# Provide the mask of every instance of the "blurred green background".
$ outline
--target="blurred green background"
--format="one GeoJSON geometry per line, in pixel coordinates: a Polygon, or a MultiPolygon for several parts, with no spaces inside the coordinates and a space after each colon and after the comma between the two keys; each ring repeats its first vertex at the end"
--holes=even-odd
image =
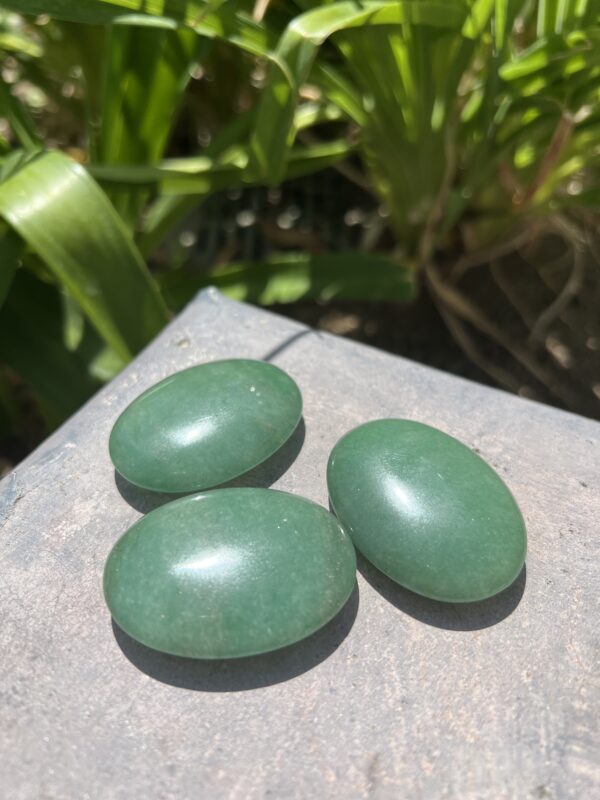
{"type": "Polygon", "coordinates": [[[600,252],[597,228],[600,206],[600,10],[593,0],[482,0],[326,2],[278,0],[187,2],[183,0],[13,0],[0,9],[0,475],[12,467],[131,359],[202,286],[215,285],[234,298],[265,305],[320,327],[589,416],[600,418],[600,252]]]}

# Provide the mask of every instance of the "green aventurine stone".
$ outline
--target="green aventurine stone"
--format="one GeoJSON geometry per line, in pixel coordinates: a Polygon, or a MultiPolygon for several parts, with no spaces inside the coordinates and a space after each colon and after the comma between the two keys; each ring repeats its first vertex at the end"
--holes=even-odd
{"type": "Polygon", "coordinates": [[[329,460],[327,477],[331,506],[359,550],[379,569],[398,583],[422,595],[443,601],[462,602],[480,600],[495,594],[511,584],[521,571],[526,553],[526,532],[520,511],[508,488],[490,466],[460,442],[436,429],[413,421],[388,419],[366,423],[346,434],[335,446],[329,460]]]}
{"type": "Polygon", "coordinates": [[[240,657],[270,651],[303,639],[333,618],[351,594],[355,581],[355,553],[351,541],[333,515],[308,500],[275,490],[230,488],[199,494],[171,502],[142,517],[115,545],[105,566],[104,587],[105,599],[116,623],[130,636],[152,648],[176,655],[198,658],[240,657]]]}
{"type": "Polygon", "coordinates": [[[207,363],[178,372],[148,389],[129,405],[115,423],[109,441],[110,456],[117,471],[132,483],[144,488],[162,492],[184,493],[216,486],[243,474],[273,455],[293,433],[301,417],[302,403],[300,392],[294,381],[281,369],[261,361],[237,359],[207,363]]]}

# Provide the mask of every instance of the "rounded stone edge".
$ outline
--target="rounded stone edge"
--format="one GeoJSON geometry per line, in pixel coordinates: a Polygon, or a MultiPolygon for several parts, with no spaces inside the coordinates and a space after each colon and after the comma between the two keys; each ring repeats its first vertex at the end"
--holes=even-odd
{"type": "Polygon", "coordinates": [[[124,532],[120,536],[110,549],[105,561],[102,576],[102,591],[105,605],[110,613],[112,621],[131,639],[154,652],[170,656],[198,661],[206,661],[235,660],[276,653],[286,648],[304,641],[322,629],[338,615],[348,602],[355,589],[357,581],[356,577],[357,569],[356,548],[352,539],[336,516],[324,507],[308,498],[290,492],[260,487],[232,487],[194,493],[168,502],[154,509],[138,519],[124,532]],[[120,542],[134,529],[147,519],[151,515],[157,515],[166,508],[171,508],[175,505],[184,503],[199,495],[210,494],[217,491],[222,492],[234,491],[239,492],[274,492],[291,497],[295,500],[309,504],[315,507],[321,512],[331,518],[343,535],[350,549],[352,565],[352,580],[343,600],[330,616],[299,639],[295,638],[269,649],[247,652],[242,654],[209,656],[203,655],[193,655],[173,650],[166,650],[158,649],[138,636],[131,633],[116,619],[110,606],[106,593],[106,575],[109,562],[120,542]]]}
{"type": "Polygon", "coordinates": [[[127,404],[112,425],[108,438],[108,451],[111,462],[115,470],[123,479],[136,488],[161,494],[174,495],[197,493],[216,489],[231,481],[238,479],[270,459],[289,441],[296,431],[303,416],[303,399],[301,391],[295,379],[281,367],[260,359],[233,358],[229,359],[219,359],[190,366],[164,377],[144,390],[127,404]],[[298,413],[295,423],[286,437],[268,454],[250,466],[218,483],[205,486],[194,485],[187,488],[174,490],[158,486],[153,486],[134,480],[119,469],[113,456],[112,443],[113,435],[119,423],[131,407],[149,393],[176,375],[213,364],[226,363],[232,362],[258,363],[282,373],[290,382],[296,391],[298,402],[298,413]]]}
{"type": "Polygon", "coordinates": [[[492,599],[513,585],[521,574],[526,563],[528,550],[528,535],[527,528],[523,514],[510,488],[497,470],[480,455],[458,438],[432,425],[417,420],[406,418],[387,417],[366,421],[345,432],[335,443],[332,448],[327,461],[326,476],[329,503],[333,514],[339,519],[330,490],[330,480],[329,476],[333,457],[336,449],[345,439],[358,430],[369,426],[375,423],[388,421],[409,422],[435,431],[451,439],[467,450],[475,458],[484,464],[486,468],[492,470],[510,497],[520,520],[523,539],[523,552],[519,567],[512,578],[491,593],[487,593],[481,596],[475,595],[468,598],[445,597],[423,592],[399,581],[384,568],[365,555],[350,533],[347,534],[351,540],[355,548],[367,562],[398,586],[419,596],[438,602],[461,605],[481,602],[492,599]]]}

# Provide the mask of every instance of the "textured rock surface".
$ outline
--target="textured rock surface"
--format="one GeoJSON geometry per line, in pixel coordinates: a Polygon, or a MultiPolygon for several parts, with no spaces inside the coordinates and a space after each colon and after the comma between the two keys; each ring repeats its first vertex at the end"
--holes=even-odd
{"type": "Polygon", "coordinates": [[[194,798],[424,798],[568,800],[598,796],[600,789],[599,678],[600,424],[482,387],[226,300],[209,291],[200,296],[138,359],[0,485],[0,653],[0,793],[11,800],[83,798],[169,800],[194,798]],[[442,605],[404,591],[362,561],[357,590],[341,614],[316,635],[279,653],[231,662],[198,663],[152,653],[112,628],[102,595],[102,574],[106,556],[122,532],[160,500],[115,479],[106,443],[117,414],[141,391],[172,372],[205,360],[230,357],[266,358],[288,371],[303,392],[305,421],[280,454],[255,472],[254,482],[301,494],[326,506],[326,463],[331,448],[344,432],[367,420],[391,416],[412,418],[439,427],[478,451],[502,475],[523,511],[528,531],[527,571],[507,593],[473,606],[442,605]]]}
{"type": "Polygon", "coordinates": [[[518,576],[525,562],[526,538],[522,516],[510,492],[495,471],[476,454],[454,438],[430,426],[410,420],[384,419],[366,423],[349,432],[335,445],[328,463],[327,478],[331,505],[362,554],[385,574],[405,587],[432,599],[459,602],[484,600],[507,588],[518,576]]]}

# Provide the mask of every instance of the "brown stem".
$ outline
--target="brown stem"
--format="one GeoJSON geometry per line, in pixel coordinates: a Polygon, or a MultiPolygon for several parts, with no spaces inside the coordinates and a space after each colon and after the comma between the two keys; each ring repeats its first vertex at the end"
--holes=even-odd
{"type": "Polygon", "coordinates": [[[537,235],[538,231],[532,232],[531,225],[518,231],[512,236],[505,241],[501,243],[488,248],[484,248],[473,253],[462,256],[456,263],[450,273],[450,280],[454,283],[458,282],[465,272],[473,268],[480,266],[485,266],[494,260],[500,259],[504,256],[512,253],[531,241],[532,235],[537,235]]]}
{"type": "Polygon", "coordinates": [[[255,21],[260,22],[262,21],[267,10],[270,0],[256,0],[253,11],[252,17],[255,21]]]}
{"type": "Polygon", "coordinates": [[[539,166],[538,171],[533,181],[523,194],[517,193],[514,199],[515,204],[522,208],[527,206],[552,172],[560,159],[563,152],[570,140],[575,126],[575,117],[569,112],[564,112],[558,122],[553,134],[552,138],[539,166]]]}
{"type": "Polygon", "coordinates": [[[549,306],[541,313],[532,328],[529,341],[541,340],[551,323],[559,317],[577,295],[581,289],[585,272],[585,264],[582,251],[579,245],[575,244],[573,248],[573,263],[571,271],[567,280],[559,293],[549,306]]]}
{"type": "Polygon", "coordinates": [[[435,302],[438,310],[455,341],[471,361],[500,385],[513,392],[518,393],[521,388],[521,383],[508,372],[484,357],[477,347],[473,338],[469,333],[466,326],[444,304],[435,302]]]}
{"type": "Polygon", "coordinates": [[[457,169],[457,156],[454,138],[456,127],[456,122],[449,126],[445,142],[446,167],[438,193],[430,209],[419,245],[418,254],[418,263],[425,271],[432,259],[436,244],[439,223],[444,217],[445,210],[457,169]]]}
{"type": "Polygon", "coordinates": [[[558,385],[551,374],[534,359],[530,355],[526,350],[514,342],[508,337],[466,297],[455,287],[445,283],[436,267],[430,262],[425,274],[430,290],[435,298],[446,306],[455,314],[489,337],[504,349],[534,377],[559,399],[570,409],[577,408],[577,400],[571,394],[558,385]]]}

